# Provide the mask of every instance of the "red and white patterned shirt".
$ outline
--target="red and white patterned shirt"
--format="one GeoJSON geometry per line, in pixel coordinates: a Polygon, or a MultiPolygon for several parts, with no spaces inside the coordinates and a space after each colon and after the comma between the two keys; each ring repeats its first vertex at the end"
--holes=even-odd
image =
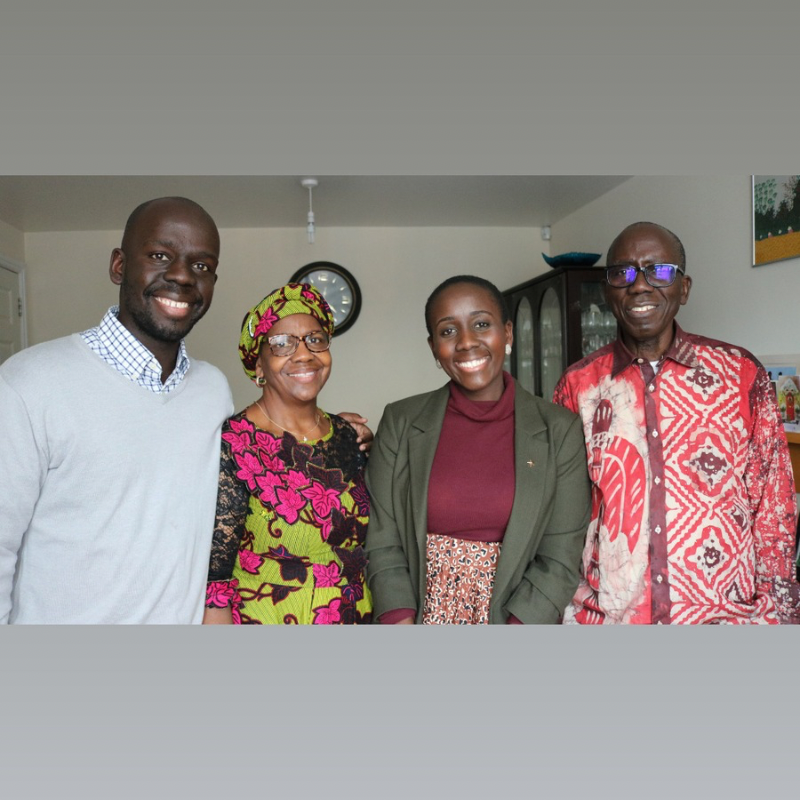
{"type": "Polygon", "coordinates": [[[751,354],[741,348],[682,331],[676,323],[674,342],[655,370],[647,360],[634,357],[618,339],[567,369],[556,388],[553,401],[582,416],[592,485],[592,514],[583,556],[583,577],[572,603],[565,612],[564,622],[665,624],[674,623],[774,623],[787,621],[796,613],[799,589],[793,578],[796,500],[789,453],[777,406],[765,370],[751,354]]]}

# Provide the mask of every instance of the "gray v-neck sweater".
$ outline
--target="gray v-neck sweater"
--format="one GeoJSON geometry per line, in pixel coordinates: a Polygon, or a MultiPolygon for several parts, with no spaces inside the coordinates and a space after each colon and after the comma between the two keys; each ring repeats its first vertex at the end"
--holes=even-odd
{"type": "Polygon", "coordinates": [[[173,392],[159,395],[138,386],[101,360],[77,334],[27,349],[0,365],[0,621],[23,623],[197,623],[202,620],[207,569],[214,521],[221,423],[233,410],[228,384],[219,369],[194,359],[185,378],[173,392]]]}

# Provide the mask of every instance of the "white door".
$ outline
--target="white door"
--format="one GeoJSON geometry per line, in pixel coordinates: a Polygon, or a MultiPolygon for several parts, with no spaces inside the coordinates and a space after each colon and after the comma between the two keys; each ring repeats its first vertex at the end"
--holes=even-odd
{"type": "Polygon", "coordinates": [[[0,266],[0,363],[22,349],[22,322],[18,274],[0,266]]]}

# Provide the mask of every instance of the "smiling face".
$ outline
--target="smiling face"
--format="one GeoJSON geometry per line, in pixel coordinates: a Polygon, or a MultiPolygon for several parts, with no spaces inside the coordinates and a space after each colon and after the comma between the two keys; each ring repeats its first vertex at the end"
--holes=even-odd
{"type": "MultiPolygon", "coordinates": [[[[667,287],[657,288],[650,286],[640,271],[632,285],[624,288],[615,288],[605,284],[606,301],[619,323],[623,342],[634,354],[652,361],[658,360],[670,347],[673,337],[673,321],[680,307],[688,301],[692,281],[689,276],[678,274],[673,284],[667,287]]],[[[607,265],[623,265],[646,266],[659,263],[670,263],[683,266],[679,245],[669,232],[655,225],[643,224],[629,227],[620,234],[609,249],[607,265]]]]}
{"type": "Polygon", "coordinates": [[[219,236],[213,221],[198,205],[175,198],[165,198],[151,202],[133,218],[126,229],[121,248],[113,250],[109,269],[111,280],[120,287],[120,322],[156,355],[168,350],[177,350],[178,343],[205,313],[211,304],[219,256],[219,236]]]}
{"type": "Polygon", "coordinates": [[[497,401],[502,394],[504,385],[502,376],[506,344],[512,344],[512,322],[504,322],[496,300],[488,290],[470,283],[456,283],[443,290],[432,303],[428,319],[431,335],[428,340],[432,352],[448,376],[461,387],[469,398],[476,401],[497,401]]]}
{"type": "Polygon", "coordinates": [[[256,376],[266,378],[264,391],[272,403],[293,406],[316,403],[316,398],[329,378],[332,361],[330,350],[317,353],[313,353],[308,350],[304,341],[300,341],[297,349],[291,356],[273,356],[268,344],[268,338],[280,334],[290,334],[300,338],[313,333],[325,334],[321,325],[313,315],[300,313],[290,315],[279,320],[271,327],[261,349],[255,368],[256,376]]]}

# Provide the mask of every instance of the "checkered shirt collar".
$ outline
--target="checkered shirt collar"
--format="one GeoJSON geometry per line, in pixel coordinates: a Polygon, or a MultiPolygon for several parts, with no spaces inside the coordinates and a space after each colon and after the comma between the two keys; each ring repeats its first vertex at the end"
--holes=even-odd
{"type": "Polygon", "coordinates": [[[183,380],[190,365],[184,340],[180,341],[176,366],[166,383],[162,385],[160,377],[161,368],[152,352],[133,335],[118,319],[119,306],[112,306],[104,316],[98,327],[86,332],[85,338],[92,348],[106,361],[140,385],[156,391],[168,391],[176,386],[183,380]]]}

